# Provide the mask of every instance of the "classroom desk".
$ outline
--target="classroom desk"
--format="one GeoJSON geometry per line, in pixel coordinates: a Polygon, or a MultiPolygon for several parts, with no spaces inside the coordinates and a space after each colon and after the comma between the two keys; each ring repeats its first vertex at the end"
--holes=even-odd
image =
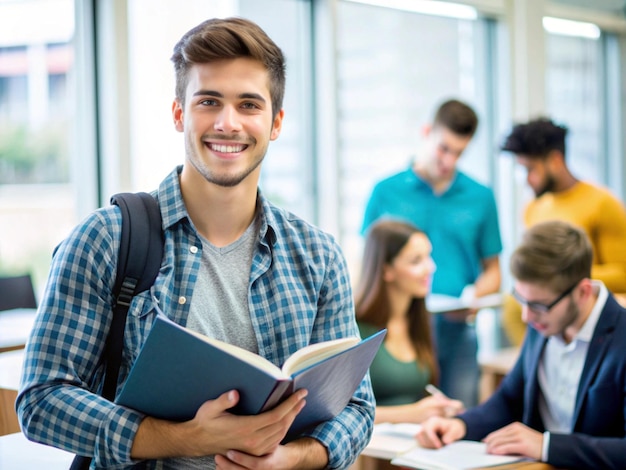
{"type": "Polygon", "coordinates": [[[35,321],[36,309],[24,308],[0,311],[0,353],[24,348],[28,337],[35,321]]]}
{"type": "Polygon", "coordinates": [[[29,470],[34,469],[57,470],[67,470],[70,466],[73,459],[74,455],[59,449],[29,441],[21,432],[0,436],[0,469],[5,470],[29,470]]]}
{"type": "Polygon", "coordinates": [[[482,402],[489,398],[498,387],[503,378],[513,367],[519,355],[520,349],[516,346],[499,350],[494,353],[480,357],[478,360],[481,372],[479,388],[479,401],[482,402]]]}
{"type": "MultiPolygon", "coordinates": [[[[376,425],[370,442],[357,461],[349,470],[400,470],[402,467],[392,465],[390,461],[394,456],[407,451],[416,445],[413,436],[413,427],[420,425],[393,425],[403,427],[398,434],[390,433],[381,429],[387,425],[376,425]]],[[[478,470],[511,470],[515,469],[526,470],[557,470],[556,468],[548,464],[540,462],[517,462],[515,463],[497,466],[492,466],[487,469],[475,469],[478,470]]]]}
{"type": "Polygon", "coordinates": [[[0,436],[7,434],[19,432],[20,430],[14,405],[18,390],[24,354],[23,349],[13,351],[0,353],[0,436]]]}

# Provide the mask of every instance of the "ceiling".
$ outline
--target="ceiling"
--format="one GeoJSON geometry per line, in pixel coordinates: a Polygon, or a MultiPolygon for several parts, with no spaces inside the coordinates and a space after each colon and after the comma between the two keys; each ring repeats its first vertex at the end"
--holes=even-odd
{"type": "Polygon", "coordinates": [[[556,3],[584,8],[603,11],[610,13],[624,14],[626,11],[626,0],[551,0],[556,3]]]}

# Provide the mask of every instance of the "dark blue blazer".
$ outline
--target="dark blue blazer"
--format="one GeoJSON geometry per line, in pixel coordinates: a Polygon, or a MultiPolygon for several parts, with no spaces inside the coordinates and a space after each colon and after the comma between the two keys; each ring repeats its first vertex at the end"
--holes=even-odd
{"type": "MultiPolygon", "coordinates": [[[[577,392],[573,421],[573,434],[551,434],[547,462],[555,467],[571,469],[626,469],[626,310],[617,303],[614,296],[610,295],[601,313],[590,343],[577,392]]],[[[547,340],[532,328],[528,328],[519,358],[511,372],[505,377],[497,391],[484,403],[471,409],[459,416],[467,425],[466,440],[481,440],[489,433],[513,422],[519,421],[536,430],[543,432],[545,428],[539,413],[538,402],[540,391],[537,375],[539,361],[547,340]]]]}

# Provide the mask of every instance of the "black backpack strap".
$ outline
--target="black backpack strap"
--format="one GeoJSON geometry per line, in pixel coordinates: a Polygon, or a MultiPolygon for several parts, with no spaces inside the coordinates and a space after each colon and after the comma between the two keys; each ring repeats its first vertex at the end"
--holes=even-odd
{"type": "MultiPolygon", "coordinates": [[[[128,309],[133,296],[151,287],[158,274],[163,255],[163,234],[160,210],[156,199],[147,193],[118,193],[111,198],[111,203],[119,206],[122,214],[122,228],[115,287],[113,289],[114,302],[112,322],[105,346],[104,357],[106,367],[102,395],[109,400],[114,400],[122,355],[124,331],[128,309]]],[[[92,457],[76,455],[69,470],[89,470],[92,457]]],[[[143,464],[138,464],[136,468],[142,468],[143,464]]]]}
{"type": "Polygon", "coordinates": [[[148,193],[120,193],[111,197],[111,203],[119,206],[122,214],[122,227],[116,281],[113,292],[115,304],[113,308],[113,319],[106,343],[105,352],[106,369],[102,396],[114,400],[122,354],[124,333],[127,313],[133,296],[150,288],[159,272],[163,254],[163,234],[160,210],[156,199],[148,193]]]}

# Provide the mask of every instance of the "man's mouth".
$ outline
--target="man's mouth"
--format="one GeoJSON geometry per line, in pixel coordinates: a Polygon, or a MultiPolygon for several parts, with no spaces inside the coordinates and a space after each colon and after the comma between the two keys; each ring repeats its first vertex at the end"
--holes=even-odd
{"type": "Polygon", "coordinates": [[[247,148],[247,145],[243,144],[222,144],[212,143],[208,142],[210,143],[205,143],[210,150],[221,153],[237,153],[241,152],[247,148]]]}

